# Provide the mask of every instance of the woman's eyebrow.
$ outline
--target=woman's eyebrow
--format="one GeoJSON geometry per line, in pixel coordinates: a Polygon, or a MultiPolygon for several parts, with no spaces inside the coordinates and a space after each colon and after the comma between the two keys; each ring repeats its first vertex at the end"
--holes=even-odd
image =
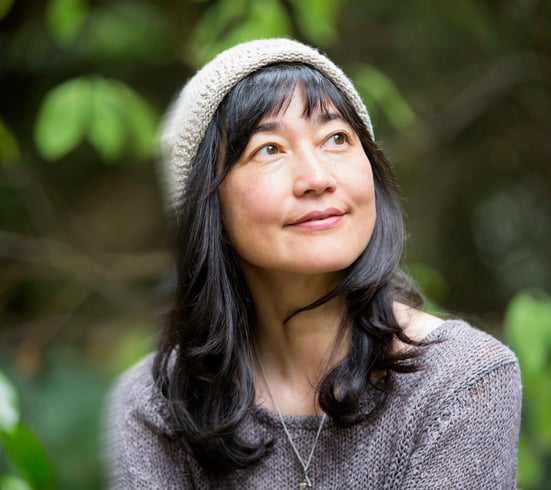
{"type": "Polygon", "coordinates": [[[340,113],[334,112],[329,113],[325,112],[327,113],[322,113],[318,115],[314,118],[314,123],[317,125],[322,125],[334,120],[341,120],[346,122],[340,113]]]}
{"type": "Polygon", "coordinates": [[[282,125],[278,122],[276,121],[272,121],[270,122],[262,123],[258,125],[252,129],[251,136],[257,133],[262,132],[269,132],[281,129],[282,125]]]}

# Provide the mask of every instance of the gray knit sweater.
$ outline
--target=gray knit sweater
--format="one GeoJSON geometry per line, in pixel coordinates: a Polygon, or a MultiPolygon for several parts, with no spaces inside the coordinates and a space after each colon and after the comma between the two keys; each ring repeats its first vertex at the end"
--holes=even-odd
{"type": "MultiPolygon", "coordinates": [[[[309,473],[316,489],[490,489],[516,489],[516,448],[520,421],[521,387],[519,368],[514,354],[495,339],[461,321],[446,321],[430,334],[428,339],[446,339],[425,349],[425,369],[417,373],[395,375],[396,391],[375,420],[347,428],[339,428],[328,419],[321,433],[309,473]]],[[[151,374],[151,354],[120,377],[110,399],[107,434],[107,453],[111,488],[128,490],[149,489],[296,489],[301,479],[302,470],[285,436],[277,415],[263,408],[257,408],[249,416],[242,429],[243,435],[253,440],[259,437],[274,438],[275,444],[272,451],[256,467],[236,471],[224,478],[211,483],[193,457],[171,438],[163,417],[163,402],[154,385],[151,374]]],[[[300,452],[306,457],[312,445],[320,419],[315,416],[286,416],[285,421],[300,452]]],[[[360,409],[368,412],[373,403],[373,394],[367,392],[360,409]]]]}

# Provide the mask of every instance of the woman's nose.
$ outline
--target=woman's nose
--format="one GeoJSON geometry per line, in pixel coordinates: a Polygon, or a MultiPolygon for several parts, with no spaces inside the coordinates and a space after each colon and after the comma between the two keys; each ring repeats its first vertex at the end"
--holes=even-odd
{"type": "Polygon", "coordinates": [[[314,150],[301,152],[294,163],[295,170],[294,189],[295,196],[301,196],[308,193],[315,195],[327,192],[333,192],[336,188],[337,182],[330,164],[325,158],[314,150]]]}

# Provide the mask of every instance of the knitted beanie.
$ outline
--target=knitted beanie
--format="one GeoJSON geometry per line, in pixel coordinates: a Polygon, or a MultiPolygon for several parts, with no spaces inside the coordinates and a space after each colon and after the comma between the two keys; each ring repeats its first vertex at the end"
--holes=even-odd
{"type": "Polygon", "coordinates": [[[290,39],[274,38],[245,42],[223,51],[196,73],[187,83],[167,113],[161,136],[162,168],[161,177],[165,192],[166,207],[177,214],[177,208],[186,185],[186,181],[199,145],[216,110],[223,99],[240,80],[264,66],[279,62],[300,62],[314,67],[336,85],[348,99],[372,136],[373,130],[368,112],[352,83],[339,67],[323,54],[311,47],[290,39]]]}

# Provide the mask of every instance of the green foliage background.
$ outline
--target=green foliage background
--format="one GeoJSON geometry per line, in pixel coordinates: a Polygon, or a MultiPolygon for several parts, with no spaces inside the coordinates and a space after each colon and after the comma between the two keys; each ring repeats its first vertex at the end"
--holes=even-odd
{"type": "Polygon", "coordinates": [[[551,384],[551,176],[551,52],[551,1],[521,0],[442,2],[431,0],[259,0],[161,1],[51,0],[44,2],[0,0],[0,372],[0,456],[0,488],[101,489],[101,416],[104,400],[113,377],[154,346],[171,258],[169,236],[156,183],[155,166],[157,130],[163,110],[195,68],[229,45],[241,40],[265,36],[292,36],[322,48],[352,76],[371,112],[378,141],[388,153],[401,183],[411,236],[406,265],[423,286],[433,308],[463,315],[507,342],[518,354],[523,370],[525,397],[518,484],[525,490],[549,488],[551,460],[551,384]]]}

